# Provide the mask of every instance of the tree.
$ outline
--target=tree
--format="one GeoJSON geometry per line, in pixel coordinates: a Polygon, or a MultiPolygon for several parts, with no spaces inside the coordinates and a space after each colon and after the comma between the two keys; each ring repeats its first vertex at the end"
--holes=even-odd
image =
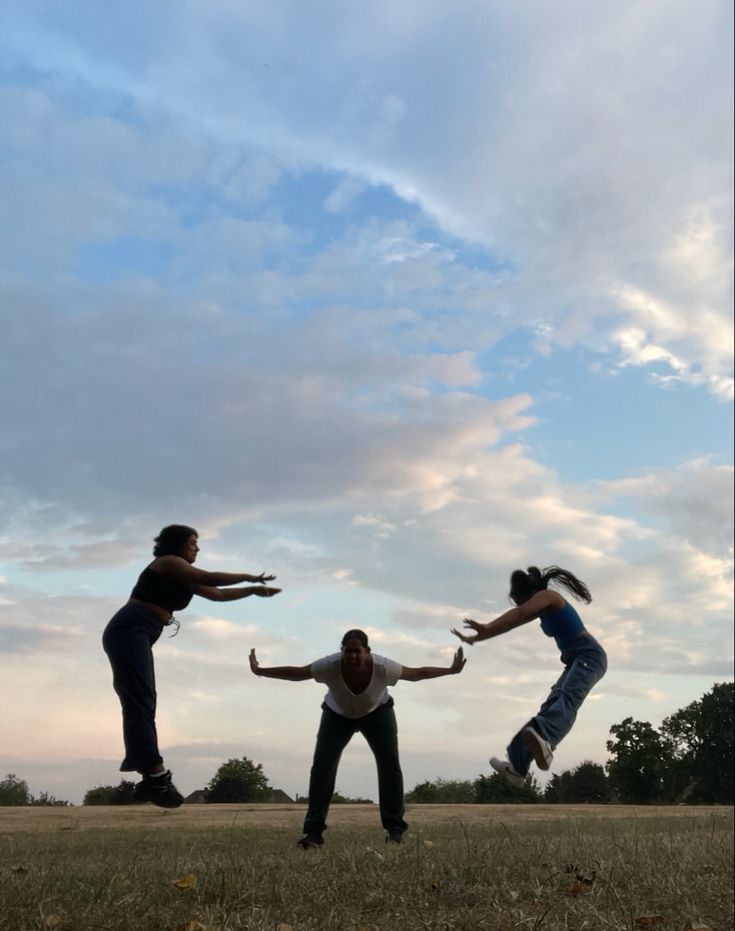
{"type": "Polygon", "coordinates": [[[270,797],[272,790],[260,764],[255,764],[246,757],[239,759],[231,759],[222,764],[208,786],[207,802],[234,803],[267,801],[270,797]]]}
{"type": "Polygon", "coordinates": [[[672,750],[670,770],[670,800],[729,804],[733,802],[733,775],[735,708],[735,683],[716,683],[701,699],[690,704],[664,720],[661,729],[672,750]]]}
{"type": "Polygon", "coordinates": [[[613,758],[607,762],[606,767],[613,792],[621,802],[636,804],[647,804],[662,801],[665,796],[665,778],[667,770],[667,761],[672,753],[669,741],[662,737],[648,722],[636,721],[630,716],[619,724],[611,726],[610,732],[614,739],[607,741],[606,745],[613,758]]]}
{"type": "Polygon", "coordinates": [[[29,792],[27,782],[18,778],[15,774],[7,774],[5,778],[0,782],[0,806],[22,806],[31,804],[32,797],[29,792]]]}
{"type": "Polygon", "coordinates": [[[442,804],[471,804],[475,802],[475,791],[473,781],[449,780],[438,778],[434,781],[427,781],[416,786],[406,796],[406,801],[413,803],[442,804]]]}
{"type": "Polygon", "coordinates": [[[42,792],[38,797],[32,796],[30,804],[33,806],[40,806],[63,807],[68,806],[69,802],[64,800],[60,800],[51,795],[46,792],[42,792]]]}
{"type": "Polygon", "coordinates": [[[332,797],[331,804],[374,804],[372,799],[357,797],[347,797],[342,795],[338,792],[335,792],[332,797]]]}
{"type": "Polygon", "coordinates": [[[498,773],[494,773],[488,776],[481,775],[473,782],[476,803],[499,803],[503,804],[534,803],[540,799],[540,792],[538,784],[533,776],[527,777],[525,784],[521,787],[513,787],[498,773]]]}
{"type": "Polygon", "coordinates": [[[559,775],[553,774],[544,792],[544,800],[553,803],[608,803],[611,798],[611,791],[609,781],[602,766],[591,761],[585,761],[573,770],[563,772],[559,775]]]}
{"type": "Polygon", "coordinates": [[[611,790],[608,778],[602,765],[589,761],[584,761],[572,771],[572,786],[573,802],[578,803],[596,803],[601,804],[608,803],[611,799],[611,790]]]}
{"type": "Polygon", "coordinates": [[[132,804],[134,801],[134,795],[135,783],[121,779],[120,785],[116,786],[109,785],[105,786],[98,786],[86,792],[83,801],[83,805],[121,805],[132,804]]]}

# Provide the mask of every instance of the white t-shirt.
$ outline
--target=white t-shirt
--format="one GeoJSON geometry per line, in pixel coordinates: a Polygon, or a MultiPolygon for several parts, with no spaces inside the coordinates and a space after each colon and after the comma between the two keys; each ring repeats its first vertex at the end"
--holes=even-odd
{"type": "Polygon", "coordinates": [[[401,664],[381,656],[372,654],[373,669],[370,681],[365,690],[359,694],[355,694],[349,690],[343,678],[341,669],[342,653],[335,653],[317,660],[310,665],[311,674],[315,681],[328,685],[329,690],[325,697],[326,706],[338,714],[353,719],[366,716],[391,698],[386,687],[395,685],[399,679],[402,671],[401,664]]]}

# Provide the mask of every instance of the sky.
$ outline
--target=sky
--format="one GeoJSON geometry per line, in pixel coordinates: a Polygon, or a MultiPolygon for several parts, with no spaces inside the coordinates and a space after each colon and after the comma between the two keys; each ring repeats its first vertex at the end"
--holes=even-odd
{"type": "MultiPolygon", "coordinates": [[[[30,790],[79,803],[87,789],[120,781],[121,714],[99,638],[109,618],[124,603],[162,525],[182,522],[199,530],[202,569],[276,573],[281,595],[222,604],[196,599],[155,646],[161,750],[184,794],[205,786],[225,759],[245,756],[261,764],[272,786],[304,795],[324,686],[254,678],[246,661],[253,646],[262,665],[303,665],[337,650],[347,628],[364,627],[375,651],[406,665],[448,665],[457,642],[448,631],[466,616],[488,621],[507,609],[510,570],[559,563],[587,582],[594,599],[582,618],[609,653],[609,671],[590,696],[553,762],[557,773],[589,760],[605,764],[610,727],[629,716],[655,725],[733,674],[732,10],[725,2],[505,2],[498,0],[234,3],[230,0],[105,4],[84,0],[8,0],[0,9],[0,367],[4,389],[0,394],[0,771],[27,780],[30,790]]],[[[462,675],[394,687],[406,789],[428,779],[475,779],[538,707],[562,669],[554,643],[533,623],[470,649],[462,675]]],[[[344,795],[378,798],[373,760],[359,735],[343,755],[336,788],[344,795]]]]}

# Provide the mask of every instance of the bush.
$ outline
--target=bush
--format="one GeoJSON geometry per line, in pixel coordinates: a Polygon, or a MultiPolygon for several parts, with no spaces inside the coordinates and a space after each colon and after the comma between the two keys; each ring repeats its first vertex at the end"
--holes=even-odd
{"type": "Polygon", "coordinates": [[[86,792],[83,801],[83,805],[125,805],[134,803],[134,795],[135,783],[124,780],[122,780],[118,786],[98,786],[86,792]]]}

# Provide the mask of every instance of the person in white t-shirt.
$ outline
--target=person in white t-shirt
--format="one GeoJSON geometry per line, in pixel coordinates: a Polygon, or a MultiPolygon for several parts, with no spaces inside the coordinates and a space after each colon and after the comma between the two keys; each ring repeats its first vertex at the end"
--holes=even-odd
{"type": "Polygon", "coordinates": [[[304,666],[260,667],[253,648],[250,653],[250,668],[255,675],[294,681],[313,679],[329,687],[322,708],[322,714],[310,776],[308,809],[304,823],[304,836],[296,843],[304,849],[321,847],[341,753],[357,731],[363,732],[377,763],[381,822],[387,833],[386,841],[400,843],[407,826],[404,818],[403,779],[399,761],[396,718],[387,688],[401,680],[413,682],[460,673],[465,664],[462,647],[457,650],[449,667],[406,667],[390,659],[372,654],[366,633],[354,628],[343,635],[341,651],[304,666]]]}

